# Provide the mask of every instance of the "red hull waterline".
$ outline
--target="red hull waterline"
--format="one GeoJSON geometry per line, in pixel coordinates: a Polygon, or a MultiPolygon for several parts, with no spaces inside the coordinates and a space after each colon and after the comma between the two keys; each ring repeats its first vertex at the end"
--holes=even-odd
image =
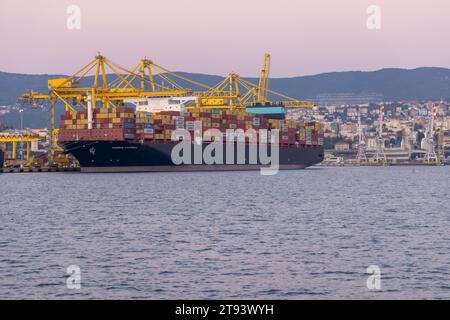
{"type": "MultiPolygon", "coordinates": [[[[252,171],[259,170],[263,168],[269,168],[259,165],[181,165],[179,166],[141,166],[119,167],[81,167],[80,170],[83,173],[130,173],[153,172],[202,172],[225,171],[252,171]]],[[[281,170],[298,170],[305,169],[306,165],[280,165],[278,169],[281,170]]]]}

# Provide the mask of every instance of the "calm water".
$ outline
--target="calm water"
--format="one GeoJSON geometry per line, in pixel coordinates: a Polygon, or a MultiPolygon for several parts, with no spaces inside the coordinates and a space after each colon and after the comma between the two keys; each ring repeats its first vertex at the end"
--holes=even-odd
{"type": "Polygon", "coordinates": [[[98,298],[204,299],[222,298],[241,299],[256,298],[269,299],[390,298],[431,298],[450,299],[450,216],[449,195],[450,167],[431,168],[314,168],[302,171],[284,171],[275,176],[260,176],[258,172],[114,174],[0,174],[0,298],[98,298]],[[66,287],[66,268],[73,263],[81,267],[81,290],[71,290],[66,287]],[[366,286],[368,265],[378,265],[381,270],[381,291],[370,291],[366,286]]]}

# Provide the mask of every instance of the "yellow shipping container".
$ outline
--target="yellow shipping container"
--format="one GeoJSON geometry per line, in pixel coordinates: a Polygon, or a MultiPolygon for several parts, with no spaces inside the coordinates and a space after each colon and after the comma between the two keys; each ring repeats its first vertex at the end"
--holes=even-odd
{"type": "Polygon", "coordinates": [[[138,118],[137,120],[136,118],[136,123],[154,123],[154,122],[153,118],[138,118]]]}
{"type": "Polygon", "coordinates": [[[98,113],[100,114],[96,114],[96,118],[101,119],[108,119],[108,114],[102,113],[98,113]]]}
{"type": "Polygon", "coordinates": [[[120,118],[129,118],[127,119],[131,118],[134,118],[134,114],[132,113],[120,113],[120,118]]]}

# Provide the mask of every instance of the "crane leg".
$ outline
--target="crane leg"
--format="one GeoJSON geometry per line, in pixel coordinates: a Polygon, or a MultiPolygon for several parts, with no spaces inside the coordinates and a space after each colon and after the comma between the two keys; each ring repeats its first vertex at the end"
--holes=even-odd
{"type": "Polygon", "coordinates": [[[31,143],[29,142],[27,142],[26,147],[26,160],[29,161],[31,156],[31,143]]]}

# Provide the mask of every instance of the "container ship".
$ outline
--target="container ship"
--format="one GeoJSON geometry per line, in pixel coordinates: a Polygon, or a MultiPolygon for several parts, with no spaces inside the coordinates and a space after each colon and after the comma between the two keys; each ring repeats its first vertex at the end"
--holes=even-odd
{"type": "Polygon", "coordinates": [[[188,111],[181,108],[177,110],[150,110],[141,103],[135,107],[102,108],[80,111],[71,110],[62,115],[58,137],[58,144],[79,162],[81,172],[146,172],[169,171],[216,171],[239,170],[257,170],[269,166],[260,155],[261,144],[254,145],[247,139],[239,140],[238,136],[229,137],[229,131],[240,129],[245,132],[250,129],[258,133],[258,139],[262,139],[261,132],[265,132],[269,137],[267,141],[267,156],[271,156],[271,132],[276,129],[279,133],[278,154],[278,169],[302,169],[320,163],[324,156],[322,127],[319,123],[308,123],[287,119],[280,107],[267,107],[240,109],[209,109],[195,108],[188,111]],[[204,159],[194,160],[195,148],[200,148],[202,152],[213,142],[198,139],[195,129],[200,122],[203,133],[209,129],[218,129],[223,135],[223,146],[228,140],[233,140],[233,146],[228,149],[224,146],[222,155],[218,155],[213,163],[204,159]],[[190,134],[191,161],[183,164],[174,162],[172,155],[173,148],[181,141],[174,141],[172,135],[176,129],[183,129],[190,134]],[[238,147],[242,147],[244,157],[238,157],[238,147]],[[258,151],[255,158],[250,155],[253,147],[258,151]]]}

